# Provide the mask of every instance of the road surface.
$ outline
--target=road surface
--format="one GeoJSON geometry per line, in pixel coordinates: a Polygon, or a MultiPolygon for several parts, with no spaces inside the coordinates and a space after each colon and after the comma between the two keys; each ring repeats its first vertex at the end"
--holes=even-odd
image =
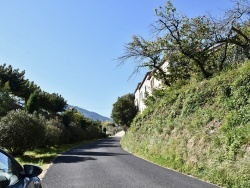
{"type": "Polygon", "coordinates": [[[70,150],[57,157],[46,173],[42,180],[43,187],[48,188],[71,188],[75,187],[84,188],[215,188],[215,185],[209,184],[174,171],[163,168],[141,159],[126,152],[120,147],[120,138],[113,137],[108,139],[96,141],[70,150]]]}

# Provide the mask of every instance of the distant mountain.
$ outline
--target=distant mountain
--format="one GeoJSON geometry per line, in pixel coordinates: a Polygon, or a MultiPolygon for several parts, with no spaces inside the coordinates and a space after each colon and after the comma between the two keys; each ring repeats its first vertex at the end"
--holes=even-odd
{"type": "Polygon", "coordinates": [[[87,111],[89,110],[83,109],[81,108],[76,106],[68,105],[68,108],[72,108],[73,107],[80,112],[83,116],[96,121],[102,121],[100,122],[108,121],[113,122],[113,120],[112,119],[101,115],[95,112],[87,111]]]}

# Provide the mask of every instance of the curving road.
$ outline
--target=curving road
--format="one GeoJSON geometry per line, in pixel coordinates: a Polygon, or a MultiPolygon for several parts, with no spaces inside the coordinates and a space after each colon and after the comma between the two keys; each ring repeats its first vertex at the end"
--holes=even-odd
{"type": "Polygon", "coordinates": [[[108,139],[96,141],[70,150],[62,154],[55,159],[52,166],[50,167],[42,180],[44,188],[71,188],[75,187],[84,188],[215,188],[216,186],[198,180],[190,177],[158,166],[134,156],[124,151],[120,146],[120,138],[110,138],[108,139]]]}

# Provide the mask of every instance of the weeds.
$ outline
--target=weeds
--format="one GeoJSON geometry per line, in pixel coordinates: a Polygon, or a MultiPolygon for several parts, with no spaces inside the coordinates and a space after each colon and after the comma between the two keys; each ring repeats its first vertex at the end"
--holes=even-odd
{"type": "Polygon", "coordinates": [[[161,98],[157,97],[157,103],[149,103],[148,110],[137,116],[132,124],[130,129],[121,142],[124,149],[129,151],[163,166],[184,172],[221,186],[230,187],[250,187],[250,84],[250,60],[236,69],[231,69],[209,80],[201,82],[193,81],[187,85],[179,86],[174,90],[167,89],[161,92],[161,98]]]}

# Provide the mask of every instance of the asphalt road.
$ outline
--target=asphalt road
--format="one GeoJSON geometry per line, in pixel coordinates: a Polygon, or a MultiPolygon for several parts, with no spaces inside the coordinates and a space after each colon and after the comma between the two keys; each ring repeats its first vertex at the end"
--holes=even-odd
{"type": "Polygon", "coordinates": [[[57,157],[46,173],[42,180],[43,187],[48,188],[74,188],[72,187],[87,188],[214,188],[215,186],[176,172],[171,170],[166,169],[153,164],[141,159],[126,152],[120,147],[120,138],[108,138],[110,139],[101,140],[90,143],[70,150],[57,157]]]}

